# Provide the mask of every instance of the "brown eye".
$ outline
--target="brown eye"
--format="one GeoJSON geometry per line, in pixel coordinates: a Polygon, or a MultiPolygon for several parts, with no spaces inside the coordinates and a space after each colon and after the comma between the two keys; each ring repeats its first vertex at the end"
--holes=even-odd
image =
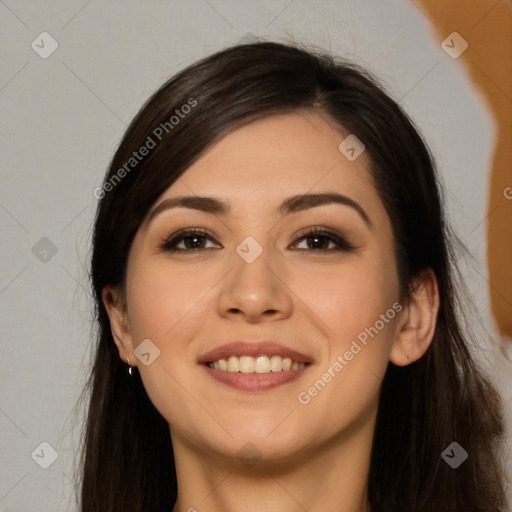
{"type": "Polygon", "coordinates": [[[327,251],[335,251],[337,250],[350,251],[356,248],[337,233],[331,230],[323,228],[313,228],[305,233],[304,232],[296,244],[305,241],[307,246],[305,247],[299,248],[300,250],[327,251]],[[333,248],[331,244],[335,244],[333,248]]]}
{"type": "MultiPolygon", "coordinates": [[[[344,251],[349,251],[357,249],[336,232],[325,228],[314,228],[303,233],[294,246],[299,250],[319,252],[344,251]],[[297,245],[305,243],[306,247],[297,247],[297,245]]],[[[219,247],[219,245],[208,232],[198,229],[190,229],[173,234],[171,237],[165,239],[160,246],[161,249],[168,252],[187,252],[204,250],[219,247]],[[213,243],[213,246],[207,246],[208,242],[213,243]]]]}
{"type": "Polygon", "coordinates": [[[161,244],[161,249],[170,252],[176,252],[180,251],[187,252],[197,250],[202,250],[212,248],[204,246],[208,241],[212,241],[212,237],[207,232],[196,229],[183,231],[173,235],[161,244]]]}

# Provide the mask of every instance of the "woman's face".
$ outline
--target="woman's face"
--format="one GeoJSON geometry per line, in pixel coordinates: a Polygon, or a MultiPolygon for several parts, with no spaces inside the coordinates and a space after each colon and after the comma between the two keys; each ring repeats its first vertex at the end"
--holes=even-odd
{"type": "Polygon", "coordinates": [[[149,397],[169,423],[173,440],[203,452],[230,457],[288,460],[373,429],[380,387],[397,331],[399,291],[390,221],[371,180],[364,152],[352,162],[337,148],[347,136],[314,113],[270,115],[227,134],[196,162],[159,198],[136,234],[129,256],[126,287],[126,331],[122,342],[139,357],[136,363],[149,397]],[[189,197],[188,205],[175,206],[173,199],[189,197]],[[321,194],[336,195],[339,200],[325,201],[321,194]],[[200,234],[183,233],[191,229],[201,230],[200,234]]]}

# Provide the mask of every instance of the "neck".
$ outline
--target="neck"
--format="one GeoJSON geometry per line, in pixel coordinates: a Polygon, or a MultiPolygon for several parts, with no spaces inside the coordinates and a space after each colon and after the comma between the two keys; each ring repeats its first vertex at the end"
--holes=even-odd
{"type": "Polygon", "coordinates": [[[247,512],[258,512],[262,510],[286,512],[308,511],[313,512],[337,511],[342,512],[370,512],[367,496],[367,483],[375,417],[363,426],[359,425],[322,444],[305,449],[286,460],[273,460],[262,458],[252,465],[244,464],[237,459],[213,454],[190,443],[173,431],[172,437],[178,483],[178,499],[172,512],[233,512],[243,510],[247,512]]]}

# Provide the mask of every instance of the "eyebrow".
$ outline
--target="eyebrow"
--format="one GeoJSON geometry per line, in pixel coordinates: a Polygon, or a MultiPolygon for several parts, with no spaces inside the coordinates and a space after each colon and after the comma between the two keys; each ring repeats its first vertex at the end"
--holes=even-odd
{"type": "MultiPolygon", "coordinates": [[[[358,213],[370,229],[373,229],[373,224],[364,209],[354,200],[344,195],[336,193],[320,193],[316,194],[306,194],[290,196],[279,205],[275,212],[283,216],[312,208],[330,204],[338,204],[350,207],[358,213]]],[[[160,213],[167,210],[180,207],[193,209],[211,214],[225,216],[229,214],[231,210],[229,203],[223,200],[211,197],[195,196],[178,196],[180,197],[169,198],[163,201],[150,212],[148,219],[148,224],[160,213]]]]}

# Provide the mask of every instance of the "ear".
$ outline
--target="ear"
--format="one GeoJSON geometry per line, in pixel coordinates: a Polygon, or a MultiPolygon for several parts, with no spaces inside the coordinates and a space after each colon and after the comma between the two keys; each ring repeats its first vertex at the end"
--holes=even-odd
{"type": "Polygon", "coordinates": [[[414,282],[408,301],[401,313],[397,325],[397,334],[390,355],[390,361],[397,366],[405,366],[420,359],[431,344],[434,335],[440,303],[437,279],[433,270],[429,268],[421,272],[414,282]]]}
{"type": "Polygon", "coordinates": [[[112,335],[119,352],[120,358],[126,363],[128,358],[130,358],[130,365],[135,366],[136,359],[133,353],[133,342],[130,331],[127,312],[123,294],[119,287],[115,287],[108,285],[102,291],[102,300],[108,315],[110,323],[112,335]]]}

